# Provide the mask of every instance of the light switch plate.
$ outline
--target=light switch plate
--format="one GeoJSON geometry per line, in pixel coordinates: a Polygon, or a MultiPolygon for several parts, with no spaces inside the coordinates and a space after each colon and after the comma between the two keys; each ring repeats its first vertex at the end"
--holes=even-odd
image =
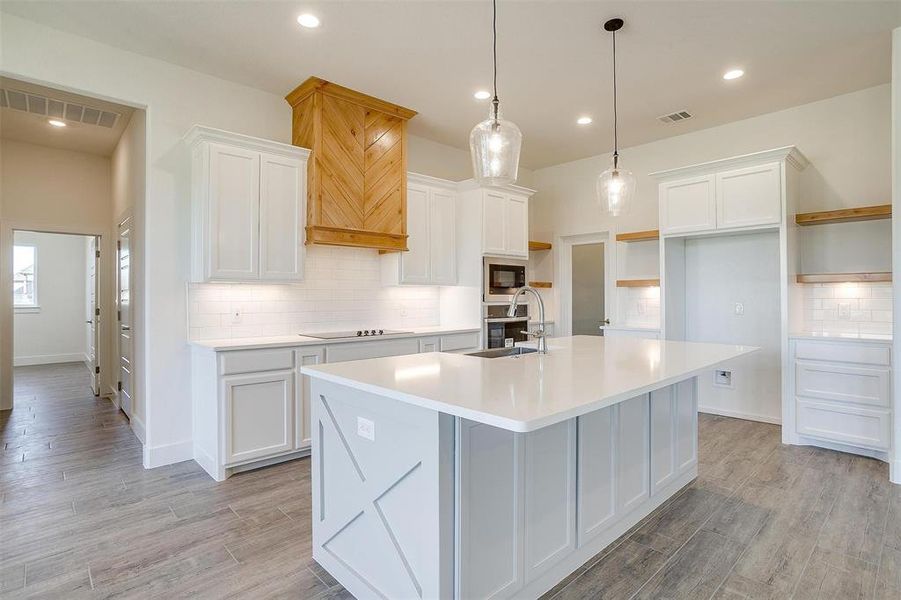
{"type": "Polygon", "coordinates": [[[373,441],[375,440],[375,427],[373,421],[362,417],[357,417],[357,434],[361,437],[373,441]]]}

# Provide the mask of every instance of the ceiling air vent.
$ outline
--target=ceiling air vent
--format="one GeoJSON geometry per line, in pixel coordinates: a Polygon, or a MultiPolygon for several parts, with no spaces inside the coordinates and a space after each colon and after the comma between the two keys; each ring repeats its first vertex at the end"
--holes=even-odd
{"type": "Polygon", "coordinates": [[[15,90],[8,90],[0,89],[0,107],[6,107],[43,116],[62,118],[69,121],[110,128],[115,126],[121,115],[115,112],[94,108],[15,90]]]}
{"type": "Polygon", "coordinates": [[[681,110],[676,112],[658,117],[658,120],[662,122],[667,124],[676,122],[683,121],[692,117],[692,115],[686,110],[681,110]]]}

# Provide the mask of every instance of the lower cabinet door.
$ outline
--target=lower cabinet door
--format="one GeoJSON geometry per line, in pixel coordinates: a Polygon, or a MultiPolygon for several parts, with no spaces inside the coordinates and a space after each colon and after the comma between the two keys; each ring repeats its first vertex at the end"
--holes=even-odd
{"type": "Polygon", "coordinates": [[[227,465],[274,456],[294,449],[294,408],[295,402],[293,370],[228,376],[221,379],[223,384],[225,459],[227,465]]]}
{"type": "Polygon", "coordinates": [[[459,470],[459,548],[460,583],[459,598],[486,599],[513,598],[524,585],[522,528],[523,492],[523,436],[509,431],[461,419],[457,446],[459,470]]]}
{"type": "Polygon", "coordinates": [[[618,405],[619,410],[617,444],[618,467],[617,480],[617,504],[619,514],[624,515],[645,501],[650,494],[649,455],[649,400],[648,393],[623,402],[618,405]]]}
{"type": "MultiPolygon", "coordinates": [[[[310,408],[311,404],[311,378],[297,371],[297,389],[295,411],[295,449],[309,448],[311,444],[310,408]]],[[[295,350],[295,363],[298,368],[305,366],[317,365],[325,362],[325,346],[307,346],[295,350]]]]}
{"type": "Polygon", "coordinates": [[[578,542],[580,547],[609,528],[615,522],[617,495],[617,461],[616,457],[618,424],[617,425],[618,407],[616,405],[589,413],[578,418],[578,476],[577,480],[578,534],[578,542]]]}
{"type": "Polygon", "coordinates": [[[682,474],[697,464],[697,416],[695,386],[695,379],[690,379],[650,393],[650,407],[651,495],[655,494],[682,474]]]}
{"type": "Polygon", "coordinates": [[[576,504],[575,500],[576,460],[576,419],[571,419],[523,435],[524,443],[524,550],[526,583],[534,581],[575,549],[576,504]]]}

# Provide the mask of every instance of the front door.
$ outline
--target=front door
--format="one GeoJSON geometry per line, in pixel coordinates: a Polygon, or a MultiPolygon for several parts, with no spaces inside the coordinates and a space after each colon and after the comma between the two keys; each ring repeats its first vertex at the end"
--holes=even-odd
{"type": "Polygon", "coordinates": [[[117,266],[118,354],[118,387],[119,406],[127,416],[131,419],[133,407],[133,397],[132,393],[133,379],[132,354],[133,350],[132,323],[132,315],[130,309],[131,272],[130,265],[130,239],[132,231],[131,217],[119,224],[118,230],[117,249],[117,266]]]}
{"type": "Polygon", "coordinates": [[[572,335],[603,335],[602,327],[605,323],[605,275],[604,242],[572,245],[572,270],[571,274],[572,290],[572,335]]]}

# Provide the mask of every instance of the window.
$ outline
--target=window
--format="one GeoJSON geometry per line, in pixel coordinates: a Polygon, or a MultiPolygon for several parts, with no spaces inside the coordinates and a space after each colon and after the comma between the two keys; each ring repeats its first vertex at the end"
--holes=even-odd
{"type": "Polygon", "coordinates": [[[36,246],[22,245],[15,245],[13,256],[13,282],[14,306],[24,308],[34,308],[38,307],[37,298],[36,273],[36,246]]]}

